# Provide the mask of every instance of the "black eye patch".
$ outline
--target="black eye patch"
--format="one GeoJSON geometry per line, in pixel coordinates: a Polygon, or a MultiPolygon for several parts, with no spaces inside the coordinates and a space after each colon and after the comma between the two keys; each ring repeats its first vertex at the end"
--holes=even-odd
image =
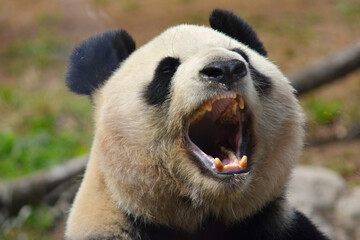
{"type": "Polygon", "coordinates": [[[249,58],[247,54],[242,50],[238,48],[234,48],[236,49],[232,49],[231,51],[235,52],[242,56],[246,62],[250,63],[249,62],[249,58]]]}
{"type": "Polygon", "coordinates": [[[241,55],[247,62],[250,70],[250,72],[251,76],[254,83],[255,88],[257,92],[261,95],[268,94],[270,91],[272,87],[272,85],[270,77],[267,76],[255,69],[250,62],[248,55],[242,50],[237,48],[231,50],[241,55]]]}
{"type": "Polygon", "coordinates": [[[164,57],[159,63],[155,71],[153,79],[147,87],[145,88],[144,95],[147,103],[151,105],[161,105],[166,99],[166,98],[170,93],[170,87],[172,78],[176,72],[179,65],[180,65],[180,61],[178,58],[168,57],[164,57]]]}
{"type": "Polygon", "coordinates": [[[264,95],[269,93],[272,87],[272,83],[270,78],[267,76],[263,74],[256,69],[249,63],[249,65],[251,76],[253,80],[256,91],[261,95],[264,95]]]}

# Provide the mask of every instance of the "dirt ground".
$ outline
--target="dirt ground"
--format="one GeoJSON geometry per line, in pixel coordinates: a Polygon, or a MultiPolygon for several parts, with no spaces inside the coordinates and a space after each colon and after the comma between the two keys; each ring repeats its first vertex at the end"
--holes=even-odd
{"type": "MultiPolygon", "coordinates": [[[[221,1],[211,0],[61,0],[20,0],[14,1],[0,0],[0,50],[4,50],[14,42],[26,38],[36,38],[43,31],[44,27],[66,41],[68,47],[60,57],[62,64],[59,68],[64,71],[67,57],[75,44],[90,36],[110,29],[121,28],[125,29],[133,36],[139,47],[170,26],[182,23],[201,24],[207,25],[209,13],[215,8],[223,8],[232,10],[244,18],[254,26],[269,52],[269,59],[277,64],[286,73],[304,66],[311,62],[352,45],[360,39],[360,4],[358,0],[294,0],[290,1],[284,0],[275,1],[261,0],[225,0],[221,1]]],[[[320,99],[324,100],[341,99],[342,110],[330,124],[315,124],[310,115],[307,127],[309,143],[314,139],[325,140],[329,138],[339,139],[339,135],[350,130],[353,125],[360,124],[360,79],[360,73],[356,72],[337,82],[300,97],[300,101],[304,106],[312,99],[320,99]]],[[[349,182],[349,186],[360,184],[360,139],[348,142],[337,141],[327,144],[306,147],[301,162],[305,164],[320,165],[337,171],[349,182]]],[[[0,83],[5,85],[16,80],[19,84],[28,81],[26,77],[14,78],[1,67],[6,63],[6,59],[0,58],[0,83]]],[[[47,70],[52,83],[55,87],[63,84],[63,80],[52,76],[51,66],[47,70]]],[[[61,239],[63,223],[54,232],[53,239],[61,239]]]]}

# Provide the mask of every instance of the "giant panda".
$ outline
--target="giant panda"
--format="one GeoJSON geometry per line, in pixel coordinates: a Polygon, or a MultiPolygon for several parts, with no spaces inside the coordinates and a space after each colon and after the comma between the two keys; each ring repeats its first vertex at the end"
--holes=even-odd
{"type": "Polygon", "coordinates": [[[304,117],[289,81],[267,57],[267,51],[250,25],[230,11],[216,9],[210,16],[210,26],[182,25],[171,27],[137,50],[133,38],[124,30],[109,31],[89,39],[77,46],[70,57],[66,80],[67,86],[75,93],[89,95],[94,107],[95,134],[88,163],[82,182],[70,211],[66,226],[65,240],[89,239],[94,240],[136,239],[140,240],[167,239],[262,239],[327,239],[305,216],[290,206],[286,198],[286,185],[294,165],[301,153],[304,135],[304,117]]]}

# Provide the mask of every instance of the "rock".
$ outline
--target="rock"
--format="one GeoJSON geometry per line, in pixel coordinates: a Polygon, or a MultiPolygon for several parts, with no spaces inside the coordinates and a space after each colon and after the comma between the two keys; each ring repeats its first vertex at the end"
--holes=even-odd
{"type": "Polygon", "coordinates": [[[348,237],[344,239],[349,239],[360,240],[360,187],[355,187],[351,192],[346,195],[342,197],[336,205],[335,214],[335,225],[337,228],[337,234],[338,238],[342,238],[344,235],[348,237]]]}
{"type": "Polygon", "coordinates": [[[345,193],[347,186],[345,182],[337,173],[320,167],[297,166],[294,171],[289,186],[289,200],[292,205],[311,219],[319,228],[322,231],[331,238],[334,238],[335,234],[333,228],[335,205],[340,197],[345,193]]]}

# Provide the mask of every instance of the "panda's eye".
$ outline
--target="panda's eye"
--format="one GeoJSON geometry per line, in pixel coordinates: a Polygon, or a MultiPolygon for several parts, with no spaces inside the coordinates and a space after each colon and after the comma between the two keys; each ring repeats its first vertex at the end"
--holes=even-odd
{"type": "Polygon", "coordinates": [[[171,66],[167,66],[161,69],[161,73],[171,73],[174,69],[175,68],[171,66]]]}
{"type": "Polygon", "coordinates": [[[236,49],[232,49],[231,51],[235,52],[242,56],[246,62],[249,62],[249,58],[247,54],[242,50],[238,48],[234,48],[236,49]]]}
{"type": "Polygon", "coordinates": [[[147,102],[151,105],[161,105],[166,99],[170,93],[171,81],[177,69],[180,64],[180,60],[178,58],[168,57],[164,57],[159,63],[155,71],[154,76],[151,82],[146,88],[144,92],[144,96],[147,102]]]}
{"type": "Polygon", "coordinates": [[[172,73],[173,75],[177,69],[177,68],[180,64],[179,59],[170,57],[166,57],[160,62],[156,70],[155,75],[158,74],[168,74],[172,73]]]}

